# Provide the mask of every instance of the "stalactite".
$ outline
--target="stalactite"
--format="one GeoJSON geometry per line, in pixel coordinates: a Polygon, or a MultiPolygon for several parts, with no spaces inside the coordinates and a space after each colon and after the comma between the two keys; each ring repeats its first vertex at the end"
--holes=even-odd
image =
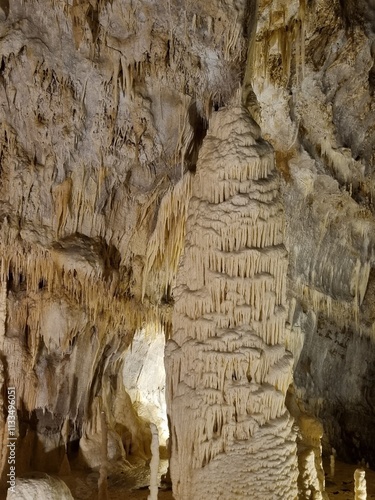
{"type": "Polygon", "coordinates": [[[329,137],[325,136],[320,141],[321,154],[328,165],[333,171],[340,182],[348,185],[355,180],[362,177],[364,172],[364,165],[359,161],[353,159],[350,149],[344,148],[337,149],[332,146],[329,137]]]}
{"type": "Polygon", "coordinates": [[[359,324],[359,319],[360,307],[364,298],[368,283],[370,267],[368,262],[361,263],[359,258],[352,267],[351,286],[352,300],[347,301],[335,299],[327,293],[316,289],[297,280],[291,285],[293,292],[302,297],[304,302],[310,305],[313,310],[321,312],[325,316],[332,319],[339,325],[344,327],[351,323],[357,328],[361,335],[364,334],[374,338],[375,329],[373,325],[367,328],[359,324]]]}
{"type": "Polygon", "coordinates": [[[165,277],[164,286],[165,292],[171,285],[176,272],[184,241],[187,208],[191,194],[191,173],[186,173],[178,183],[166,193],[161,202],[159,210],[157,223],[147,247],[146,261],[143,275],[142,296],[145,297],[148,280],[151,280],[155,274],[160,272],[164,266],[165,277]]]}
{"type": "Polygon", "coordinates": [[[233,108],[216,113],[212,118],[208,135],[201,150],[188,213],[184,255],[178,272],[173,319],[173,335],[167,346],[166,355],[168,403],[171,421],[172,448],[171,469],[175,497],[184,500],[201,497],[205,486],[205,496],[215,499],[223,496],[241,498],[277,498],[294,499],[296,495],[296,463],[295,436],[291,430],[292,422],[285,406],[285,396],[291,381],[293,357],[285,351],[286,287],[287,254],[283,246],[283,213],[279,198],[271,148],[261,139],[259,130],[242,108],[233,108]],[[265,441],[272,445],[272,471],[268,466],[265,441]],[[277,474],[277,481],[260,479],[261,469],[266,476],[277,474]]]}
{"type": "Polygon", "coordinates": [[[254,45],[254,50],[252,78],[257,81],[257,84],[263,86],[270,82],[278,86],[286,86],[292,76],[295,76],[297,82],[301,82],[304,76],[305,56],[306,4],[306,0],[300,0],[299,5],[299,9],[290,18],[287,5],[279,2],[273,2],[270,6],[268,12],[268,25],[266,25],[266,29],[258,33],[257,39],[254,45]],[[276,70],[278,67],[278,61],[281,61],[281,72],[276,70]]]}
{"type": "MultiPolygon", "coordinates": [[[[80,321],[84,321],[95,328],[95,336],[88,345],[93,360],[92,371],[97,367],[104,345],[122,342],[124,330],[135,330],[145,325],[166,324],[170,322],[168,310],[146,303],[142,305],[126,296],[110,293],[112,283],[110,279],[104,279],[100,267],[88,265],[83,247],[79,258],[71,259],[68,246],[62,251],[62,244],[60,239],[60,250],[44,248],[15,238],[13,230],[5,221],[0,228],[2,237],[0,246],[1,258],[0,340],[1,351],[9,358],[7,369],[8,383],[17,387],[17,405],[21,402],[26,411],[33,411],[36,407],[47,408],[53,413],[56,405],[60,406],[58,388],[63,385],[68,386],[74,382],[61,373],[60,382],[47,381],[48,366],[41,367],[41,353],[44,349],[47,355],[55,356],[58,351],[63,359],[57,366],[60,371],[68,363],[76,365],[74,344],[80,344],[84,338],[90,341],[87,330],[80,321]],[[5,321],[8,321],[7,329],[15,333],[5,335],[5,321]],[[71,311],[71,320],[64,321],[67,311],[71,311]],[[59,328],[50,327],[52,321],[57,321],[59,328]]],[[[75,390],[78,397],[70,411],[74,416],[90,391],[81,380],[75,390]]],[[[94,373],[84,375],[89,382],[94,377],[94,373]]],[[[91,247],[95,249],[95,242],[91,239],[91,247]]],[[[94,261],[99,261],[97,254],[94,261]]]]}
{"type": "Polygon", "coordinates": [[[71,200],[72,186],[72,178],[67,178],[60,184],[55,187],[52,192],[54,201],[56,217],[56,232],[58,236],[60,233],[64,228],[67,221],[69,206],[71,200]]]}
{"type": "Polygon", "coordinates": [[[230,29],[226,33],[225,41],[224,46],[224,60],[230,60],[232,54],[235,54],[235,49],[238,45],[238,41],[239,41],[242,28],[240,22],[236,19],[233,26],[230,26],[230,29]]]}

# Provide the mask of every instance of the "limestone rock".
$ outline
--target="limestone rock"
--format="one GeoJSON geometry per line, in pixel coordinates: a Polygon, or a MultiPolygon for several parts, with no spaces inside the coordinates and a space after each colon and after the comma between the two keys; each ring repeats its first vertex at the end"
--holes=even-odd
{"type": "MultiPolygon", "coordinates": [[[[0,0],[0,277],[1,439],[6,440],[6,387],[16,387],[17,423],[17,475],[36,470],[52,473],[82,466],[82,453],[94,468],[101,444],[101,410],[107,419],[112,472],[132,458],[143,461],[150,459],[151,420],[161,429],[161,445],[167,444],[167,430],[160,353],[160,334],[172,339],[168,352],[188,384],[174,387],[169,376],[170,412],[175,415],[218,378],[236,416],[225,412],[219,401],[213,412],[215,392],[204,393],[207,420],[197,420],[199,453],[180,458],[183,469],[192,471],[196,489],[202,473],[188,461],[203,463],[202,442],[206,443],[205,474],[216,464],[223,479],[228,473],[223,447],[232,455],[232,470],[243,470],[242,453],[257,456],[263,446],[287,453],[283,472],[262,458],[239,486],[245,498],[254,478],[265,478],[251,490],[262,492],[277,475],[287,497],[295,492],[295,434],[285,403],[285,393],[293,378],[295,402],[312,421],[322,420],[322,447],[329,454],[333,445],[342,459],[375,463],[374,399],[375,373],[374,170],[375,148],[375,14],[373,0],[258,0],[167,1],[79,0],[0,0]],[[229,427],[227,438],[202,437],[217,414],[229,427]],[[209,350],[216,353],[230,345],[221,358],[218,372],[208,370],[209,350]],[[255,448],[230,449],[228,437],[236,435],[255,448]],[[249,387],[260,386],[250,397],[252,408],[242,407],[249,387]],[[246,345],[245,322],[254,344],[246,345]],[[226,361],[234,370],[226,383],[226,361]],[[252,119],[237,107],[240,102],[250,111],[252,119]],[[189,351],[203,354],[195,363],[189,351]]],[[[316,446],[304,444],[305,484],[321,485],[316,446]]],[[[0,456],[1,486],[5,486],[6,454],[0,456]]],[[[177,449],[171,461],[178,477],[177,449]]],[[[174,484],[176,491],[191,487],[174,484]]]]}
{"type": "Polygon", "coordinates": [[[297,496],[296,434],[292,429],[292,420],[285,406],[285,396],[292,379],[292,357],[285,351],[286,287],[287,256],[283,243],[283,212],[279,200],[278,182],[271,147],[260,138],[259,130],[243,108],[229,108],[218,112],[212,120],[199,157],[188,217],[184,257],[177,275],[172,337],[167,346],[166,361],[168,386],[167,401],[171,423],[171,474],[175,498],[183,500],[208,496],[213,499],[226,498],[276,498],[293,499],[297,496]]]}
{"type": "Polygon", "coordinates": [[[73,497],[67,485],[60,479],[49,476],[46,474],[34,474],[34,476],[29,478],[17,478],[16,481],[15,492],[12,492],[9,488],[7,496],[7,500],[35,500],[36,498],[54,500],[73,500],[73,497]]]}

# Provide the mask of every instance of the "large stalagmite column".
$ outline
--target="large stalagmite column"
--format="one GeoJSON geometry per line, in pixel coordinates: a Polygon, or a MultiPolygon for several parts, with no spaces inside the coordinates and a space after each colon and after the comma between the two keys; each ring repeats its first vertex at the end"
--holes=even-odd
{"type": "Polygon", "coordinates": [[[292,429],[292,420],[285,406],[285,396],[292,377],[292,358],[284,348],[285,292],[287,256],[283,243],[283,212],[279,197],[279,184],[271,146],[260,138],[260,129],[242,107],[222,110],[214,114],[200,154],[188,215],[184,257],[178,272],[173,321],[173,335],[166,347],[167,393],[172,445],[171,473],[175,498],[179,500],[210,499],[294,500],[297,496],[297,468],[295,434],[292,429]]]}

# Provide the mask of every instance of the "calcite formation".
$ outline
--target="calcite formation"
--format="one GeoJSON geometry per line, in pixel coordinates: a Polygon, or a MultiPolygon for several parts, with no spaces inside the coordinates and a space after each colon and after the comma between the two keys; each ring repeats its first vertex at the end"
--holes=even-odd
{"type": "MultiPolygon", "coordinates": [[[[132,460],[150,460],[151,422],[157,425],[162,449],[169,444],[161,351],[168,339],[168,409],[171,419],[171,466],[175,495],[195,497],[293,498],[297,487],[300,498],[325,495],[320,453],[337,449],[337,458],[375,463],[374,398],[375,374],[375,241],[374,237],[375,155],[375,12],[373,0],[196,0],[131,1],[115,0],[0,0],[0,386],[0,439],[8,439],[6,388],[16,387],[17,476],[36,470],[54,474],[75,474],[79,468],[101,469],[104,453],[102,415],[106,421],[108,474],[127,475],[132,460]]],[[[44,485],[27,478],[24,486],[32,491],[62,491],[60,483],[44,485]]],[[[0,487],[4,486],[8,470],[6,449],[0,446],[0,487]]]]}
{"type": "Polygon", "coordinates": [[[159,434],[158,429],[155,424],[151,424],[152,441],[151,446],[152,458],[150,464],[150,493],[147,500],[157,500],[158,496],[158,479],[159,457],[159,434]]]}
{"type": "Polygon", "coordinates": [[[360,469],[357,469],[354,474],[354,480],[355,500],[366,500],[367,498],[367,491],[366,486],[365,471],[360,469]]]}
{"type": "Polygon", "coordinates": [[[288,288],[293,298],[290,321],[292,335],[287,344],[295,356],[295,381],[297,397],[305,406],[306,411],[321,418],[324,423],[323,447],[328,455],[333,444],[341,457],[355,457],[358,461],[374,455],[367,444],[374,441],[372,428],[373,412],[370,394],[374,379],[373,370],[365,368],[373,365],[374,291],[374,133],[374,10],[372,2],[335,1],[329,2],[324,0],[289,2],[282,0],[272,2],[258,1],[258,14],[252,46],[252,55],[248,60],[248,73],[252,88],[246,101],[256,116],[263,135],[274,147],[278,166],[284,178],[282,189],[287,221],[285,242],[289,252],[288,288]],[[365,433],[356,431],[359,407],[365,433]]]}
{"type": "Polygon", "coordinates": [[[73,497],[65,483],[60,479],[51,477],[46,474],[38,474],[33,477],[22,479],[17,479],[14,493],[9,489],[7,496],[7,500],[32,500],[36,498],[54,500],[73,500],[73,497]]]}
{"type": "Polygon", "coordinates": [[[259,128],[243,108],[235,107],[221,110],[213,117],[199,157],[188,213],[187,230],[183,260],[178,272],[173,319],[173,334],[167,345],[166,357],[167,379],[167,402],[171,425],[171,472],[174,494],[177,499],[210,498],[296,499],[297,494],[296,435],[292,428],[293,421],[285,405],[286,392],[292,380],[292,357],[285,349],[286,289],[287,254],[283,242],[283,210],[280,202],[278,177],[275,168],[273,150],[261,137],[259,128]]]}
{"type": "MultiPolygon", "coordinates": [[[[143,1],[61,0],[5,0],[0,2],[0,151],[1,173],[0,212],[0,344],[4,392],[8,386],[16,386],[16,403],[18,412],[17,475],[35,469],[54,473],[76,467],[100,467],[101,415],[104,410],[108,426],[108,457],[111,465],[122,471],[128,467],[125,452],[147,461],[150,455],[152,409],[138,410],[126,391],[122,374],[126,368],[126,354],[136,331],[144,331],[147,337],[169,330],[171,305],[170,294],[184,239],[184,223],[197,156],[212,110],[227,102],[240,85],[240,71],[247,54],[247,34],[242,30],[246,19],[246,2],[205,4],[143,1]]],[[[7,476],[6,453],[1,449],[0,465],[2,486],[7,476]]],[[[5,417],[0,423],[0,432],[4,440],[7,432],[5,417]]],[[[165,445],[167,428],[160,416],[163,424],[162,439],[165,445]]]]}

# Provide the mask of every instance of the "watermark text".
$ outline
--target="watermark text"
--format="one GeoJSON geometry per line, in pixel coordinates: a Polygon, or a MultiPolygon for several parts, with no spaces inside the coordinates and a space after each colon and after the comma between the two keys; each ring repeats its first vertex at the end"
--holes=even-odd
{"type": "Polygon", "coordinates": [[[8,451],[8,459],[7,461],[9,468],[7,475],[7,486],[10,491],[16,492],[16,439],[17,441],[16,432],[16,421],[17,417],[16,402],[16,391],[14,387],[8,387],[7,392],[7,407],[8,415],[7,419],[8,433],[8,441],[7,445],[8,451]]]}

